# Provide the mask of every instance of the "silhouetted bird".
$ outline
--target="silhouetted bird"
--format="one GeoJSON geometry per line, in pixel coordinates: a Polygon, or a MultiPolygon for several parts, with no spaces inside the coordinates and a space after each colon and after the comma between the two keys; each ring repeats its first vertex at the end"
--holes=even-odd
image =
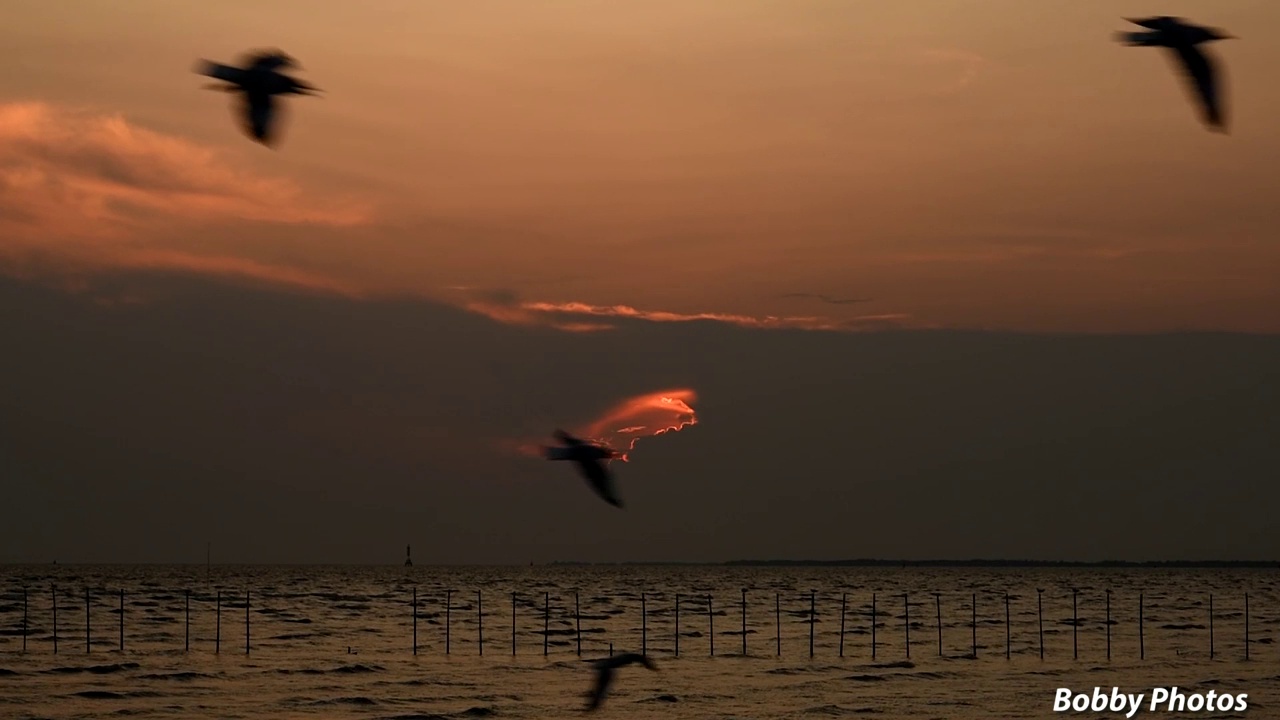
{"type": "Polygon", "coordinates": [[[275,95],[316,95],[319,89],[282,73],[278,69],[299,67],[294,59],[278,50],[251,53],[246,59],[242,68],[201,60],[195,70],[199,74],[223,81],[227,84],[206,86],[211,89],[240,94],[241,105],[239,109],[245,132],[264,145],[272,146],[277,138],[277,115],[280,110],[275,99],[275,95]]]}
{"type": "Polygon", "coordinates": [[[624,666],[636,663],[640,663],[650,670],[657,671],[656,665],[645,655],[637,653],[627,653],[595,661],[592,664],[596,671],[595,683],[590,693],[588,703],[585,709],[588,713],[599,708],[607,694],[616,670],[624,666]]]}
{"type": "Polygon", "coordinates": [[[1234,37],[1217,29],[1198,26],[1183,22],[1180,18],[1168,16],[1159,16],[1145,19],[1124,18],[1130,22],[1149,29],[1149,32],[1122,32],[1117,34],[1119,40],[1130,46],[1152,46],[1168,48],[1173,54],[1198,102],[1204,122],[1212,129],[1226,133],[1226,123],[1216,63],[1197,46],[1201,44],[1234,37]]]}
{"type": "Polygon", "coordinates": [[[612,449],[597,444],[586,442],[569,434],[562,430],[556,430],[555,435],[564,445],[560,447],[546,447],[545,455],[548,460],[567,460],[575,463],[581,473],[598,495],[611,505],[621,508],[623,504],[617,494],[612,477],[605,462],[618,456],[612,449]]]}

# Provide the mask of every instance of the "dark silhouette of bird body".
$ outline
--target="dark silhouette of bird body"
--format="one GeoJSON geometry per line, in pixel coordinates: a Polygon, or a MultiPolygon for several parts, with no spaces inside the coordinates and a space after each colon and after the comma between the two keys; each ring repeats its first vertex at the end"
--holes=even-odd
{"type": "Polygon", "coordinates": [[[1218,63],[1197,46],[1201,44],[1235,37],[1217,29],[1193,25],[1173,16],[1159,16],[1150,18],[1138,19],[1125,18],[1130,22],[1149,30],[1145,32],[1120,32],[1117,39],[1131,46],[1163,47],[1169,50],[1178,64],[1198,104],[1203,120],[1211,129],[1225,133],[1227,128],[1218,63]]]}
{"type": "Polygon", "coordinates": [[[600,445],[583,441],[562,430],[556,430],[554,434],[564,444],[560,447],[546,447],[545,455],[548,460],[565,460],[574,462],[580,472],[599,496],[614,507],[622,508],[622,502],[618,494],[612,477],[606,465],[608,460],[616,458],[617,454],[611,449],[600,445]]]}
{"type": "Polygon", "coordinates": [[[612,683],[616,670],[627,665],[639,663],[650,670],[657,671],[657,666],[645,655],[637,653],[627,653],[595,661],[592,664],[596,671],[595,683],[590,693],[586,709],[587,713],[598,709],[602,704],[612,683]]]}
{"type": "Polygon", "coordinates": [[[276,95],[317,95],[318,89],[304,82],[279,72],[280,68],[297,68],[297,61],[280,51],[267,51],[251,54],[242,68],[201,60],[195,72],[219,80],[226,84],[209,86],[211,89],[240,94],[239,113],[245,133],[266,146],[272,146],[278,138],[278,117],[280,110],[276,95]]]}

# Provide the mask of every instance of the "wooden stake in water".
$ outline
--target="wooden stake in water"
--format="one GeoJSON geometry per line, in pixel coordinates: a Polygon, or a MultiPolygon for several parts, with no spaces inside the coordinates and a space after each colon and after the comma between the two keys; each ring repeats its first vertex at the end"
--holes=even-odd
{"type": "Polygon", "coordinates": [[[119,651],[122,653],[124,649],[124,592],[122,588],[119,591],[119,651]]]}
{"type": "Polygon", "coordinates": [[[680,608],[680,595],[677,593],[675,597],[675,644],[674,653],[677,658],[679,655],[679,648],[680,632],[679,628],[680,608]]]}
{"type": "Polygon", "coordinates": [[[185,611],[185,643],[184,652],[189,652],[190,638],[190,593],[189,589],[184,590],[185,611]]]}
{"type": "Polygon", "coordinates": [[[972,596],[971,607],[971,622],[972,644],[972,655],[976,660],[977,656],[976,629],[976,593],[972,596]]]}
{"type": "Polygon", "coordinates": [[[53,612],[53,647],[55,656],[58,652],[58,640],[57,615],[56,586],[51,585],[53,604],[52,608],[53,612]]]}
{"type": "MultiPolygon", "coordinates": [[[[847,593],[842,593],[842,598],[840,616],[839,654],[839,657],[843,658],[845,627],[845,619],[847,599],[847,593]]],[[[744,631],[744,638],[745,636],[745,629],[744,631]]]]}
{"type": "Polygon", "coordinates": [[[1250,658],[1250,640],[1249,623],[1250,619],[1249,604],[1249,594],[1246,592],[1244,596],[1244,609],[1245,631],[1245,659],[1247,662],[1250,658]]]}
{"type": "Polygon", "coordinates": [[[810,617],[809,621],[810,625],[810,635],[809,640],[810,658],[814,657],[814,637],[816,622],[816,610],[815,606],[816,600],[816,591],[811,590],[811,600],[810,617]]]}
{"type": "Polygon", "coordinates": [[[905,641],[906,657],[910,659],[910,633],[909,610],[908,593],[904,593],[904,623],[905,641]]]}
{"type": "Polygon", "coordinates": [[[1078,619],[1077,602],[1078,590],[1073,588],[1073,659],[1078,659],[1078,619]]]}
{"type": "Polygon", "coordinates": [[[744,587],[741,592],[741,614],[742,636],[741,640],[742,650],[742,654],[745,658],[747,654],[747,642],[746,607],[746,595],[747,591],[744,587]]]}
{"type": "Polygon", "coordinates": [[[1106,592],[1106,632],[1107,654],[1107,660],[1111,661],[1111,621],[1110,604],[1111,592],[1108,588],[1106,592]]]}
{"type": "Polygon", "coordinates": [[[22,651],[25,653],[27,649],[28,622],[28,590],[25,586],[23,589],[23,610],[22,633],[22,651]]]}
{"type": "Polygon", "coordinates": [[[642,634],[642,654],[647,654],[647,611],[646,594],[642,592],[641,598],[642,634]]]}
{"type": "Polygon", "coordinates": [[[413,647],[412,650],[413,655],[417,655],[418,642],[417,641],[417,621],[418,617],[417,604],[417,587],[414,585],[411,608],[412,616],[413,647]]]}
{"type": "Polygon", "coordinates": [[[220,654],[220,625],[221,593],[219,588],[216,595],[216,620],[215,643],[215,654],[220,654]]]}
{"type": "Polygon", "coordinates": [[[483,624],[482,601],[482,591],[477,589],[477,617],[478,645],[479,655],[483,656],[483,624]]]}
{"type": "Polygon", "coordinates": [[[940,593],[934,593],[935,599],[937,622],[938,653],[941,658],[944,654],[943,648],[942,627],[942,622],[940,602],[940,593]]]}
{"type": "Polygon", "coordinates": [[[1010,611],[1010,605],[1008,592],[1006,591],[1004,595],[1006,614],[1006,658],[1007,660],[1011,658],[1011,634],[1010,611]]]}
{"type": "Polygon", "coordinates": [[[549,646],[549,592],[544,591],[544,657],[548,656],[549,646]]]}
{"type": "Polygon", "coordinates": [[[1043,624],[1042,597],[1043,589],[1037,588],[1037,603],[1038,625],[1040,659],[1044,660],[1044,641],[1043,624]]]}
{"type": "Polygon", "coordinates": [[[707,606],[709,629],[709,640],[710,656],[714,657],[714,625],[712,605],[712,597],[709,593],[707,596],[707,606]]]}
{"type": "Polygon", "coordinates": [[[86,632],[86,654],[90,654],[91,646],[90,611],[90,593],[88,588],[86,586],[85,590],[86,632]]]}
{"type": "Polygon", "coordinates": [[[775,592],[775,618],[776,634],[777,656],[781,657],[781,644],[780,621],[780,594],[775,592]]]}
{"type": "Polygon", "coordinates": [[[1139,629],[1140,651],[1140,659],[1145,659],[1144,626],[1144,595],[1140,592],[1139,605],[1139,629]]]}
{"type": "Polygon", "coordinates": [[[446,655],[450,654],[451,648],[451,590],[446,590],[446,622],[445,627],[446,655]]]}
{"type": "Polygon", "coordinates": [[[246,655],[249,655],[250,651],[250,592],[246,589],[246,599],[245,603],[246,607],[245,620],[245,645],[246,655]]]}
{"type": "Polygon", "coordinates": [[[513,590],[512,595],[512,656],[516,656],[516,637],[517,633],[516,626],[516,594],[513,590]]]}
{"type": "Polygon", "coordinates": [[[1214,623],[1213,600],[1213,594],[1210,592],[1209,599],[1209,632],[1210,658],[1213,659],[1215,654],[1214,639],[1214,623]]]}
{"type": "Polygon", "coordinates": [[[581,619],[580,610],[579,593],[575,590],[575,613],[576,633],[577,655],[581,657],[581,619]]]}
{"type": "Polygon", "coordinates": [[[877,647],[876,636],[877,615],[876,608],[876,596],[873,592],[872,602],[871,623],[871,640],[872,660],[876,658],[877,647]]]}

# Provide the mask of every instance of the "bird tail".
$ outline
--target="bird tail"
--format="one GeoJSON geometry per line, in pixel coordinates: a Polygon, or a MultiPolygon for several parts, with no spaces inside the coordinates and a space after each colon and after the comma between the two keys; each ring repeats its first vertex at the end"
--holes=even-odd
{"type": "Polygon", "coordinates": [[[1156,44],[1156,34],[1148,32],[1117,32],[1115,35],[1117,41],[1129,46],[1151,46],[1156,44]]]}
{"type": "Polygon", "coordinates": [[[550,460],[568,460],[572,459],[572,452],[570,448],[558,447],[546,447],[544,450],[545,459],[550,460]]]}

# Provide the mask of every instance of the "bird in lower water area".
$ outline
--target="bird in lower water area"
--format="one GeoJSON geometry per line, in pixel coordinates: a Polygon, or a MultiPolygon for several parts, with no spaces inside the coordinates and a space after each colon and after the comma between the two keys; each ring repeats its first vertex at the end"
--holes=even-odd
{"type": "Polygon", "coordinates": [[[241,102],[239,110],[244,132],[264,145],[271,146],[278,140],[278,116],[280,109],[276,95],[317,95],[318,89],[304,82],[280,72],[280,68],[298,68],[296,60],[279,50],[270,50],[252,53],[246,58],[243,68],[202,60],[197,64],[196,73],[219,80],[224,84],[206,86],[210,89],[239,94],[241,102]]]}
{"type": "Polygon", "coordinates": [[[545,455],[548,460],[566,460],[574,462],[581,473],[599,496],[614,507],[622,508],[622,502],[617,493],[612,476],[607,467],[607,461],[618,457],[617,453],[610,448],[581,440],[562,430],[556,430],[555,435],[564,444],[560,447],[549,447],[545,449],[545,455]]]}
{"type": "Polygon", "coordinates": [[[657,666],[645,655],[637,653],[626,653],[620,655],[594,661],[592,664],[596,672],[595,683],[589,695],[588,703],[585,709],[588,713],[598,709],[604,701],[617,669],[630,664],[640,663],[650,670],[657,671],[657,666]]]}
{"type": "Polygon", "coordinates": [[[1130,22],[1148,29],[1144,32],[1122,32],[1117,34],[1118,39],[1129,46],[1147,46],[1162,47],[1170,50],[1196,98],[1204,122],[1213,130],[1226,132],[1226,115],[1221,98],[1222,84],[1216,61],[1198,46],[1213,41],[1236,38],[1218,29],[1193,25],[1173,16],[1157,16],[1149,18],[1135,19],[1125,18],[1130,22]]]}

